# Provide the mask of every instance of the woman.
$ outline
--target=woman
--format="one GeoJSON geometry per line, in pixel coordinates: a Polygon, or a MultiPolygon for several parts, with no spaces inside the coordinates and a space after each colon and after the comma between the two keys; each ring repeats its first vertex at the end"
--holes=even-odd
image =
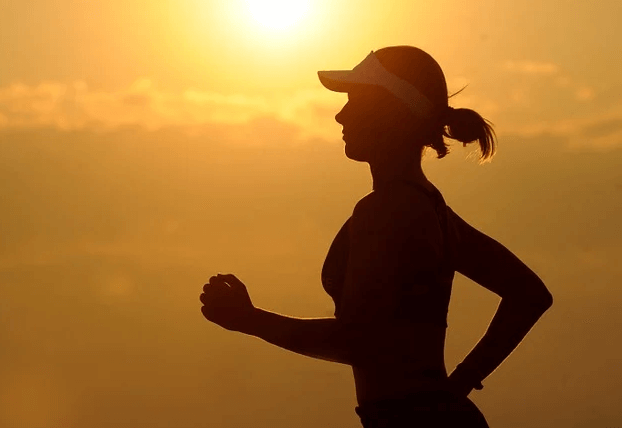
{"type": "Polygon", "coordinates": [[[510,354],[540,317],[552,304],[552,296],[537,275],[501,244],[472,227],[446,205],[440,192],[423,174],[421,162],[426,146],[433,148],[442,159],[448,152],[444,137],[455,139],[465,144],[478,141],[484,160],[490,159],[495,151],[494,133],[489,123],[473,110],[449,108],[446,82],[441,68],[431,56],[419,49],[408,46],[393,46],[372,52],[352,70],[319,72],[320,81],[329,90],[348,93],[348,102],[335,118],[343,127],[346,157],[370,164],[374,190],[360,200],[332,243],[322,269],[322,285],[335,301],[335,318],[300,319],[284,316],[254,307],[243,283],[232,274],[212,276],[200,297],[204,317],[226,328],[259,337],[277,346],[305,355],[352,366],[358,405],[355,409],[364,428],[397,427],[487,427],[486,419],[467,396],[510,354]],[[444,346],[450,293],[455,270],[501,297],[498,309],[483,338],[448,377],[444,362],[444,346]]]}

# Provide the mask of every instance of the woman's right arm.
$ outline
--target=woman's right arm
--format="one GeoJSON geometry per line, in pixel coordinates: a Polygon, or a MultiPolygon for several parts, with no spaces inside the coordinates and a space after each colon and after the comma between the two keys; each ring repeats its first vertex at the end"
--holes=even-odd
{"type": "Polygon", "coordinates": [[[500,243],[471,226],[452,211],[448,211],[459,238],[456,244],[454,257],[456,270],[465,276],[501,297],[501,302],[485,334],[449,377],[459,384],[470,385],[481,390],[480,382],[495,370],[518,345],[542,315],[551,307],[553,300],[552,296],[540,278],[508,249],[500,243]]]}

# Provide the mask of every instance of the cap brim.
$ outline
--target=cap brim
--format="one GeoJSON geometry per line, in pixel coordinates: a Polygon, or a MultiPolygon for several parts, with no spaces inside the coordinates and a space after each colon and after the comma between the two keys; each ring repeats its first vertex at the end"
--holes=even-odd
{"type": "Polygon", "coordinates": [[[335,92],[347,92],[353,88],[360,85],[361,83],[356,81],[355,76],[352,70],[338,70],[336,71],[318,71],[318,76],[321,83],[328,89],[335,92]]]}

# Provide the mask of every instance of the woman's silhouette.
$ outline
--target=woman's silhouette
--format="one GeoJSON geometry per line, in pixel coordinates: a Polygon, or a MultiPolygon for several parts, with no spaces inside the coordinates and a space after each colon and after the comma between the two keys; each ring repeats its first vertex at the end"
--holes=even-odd
{"type": "Polygon", "coordinates": [[[343,127],[346,157],[370,164],[374,190],[360,200],[332,243],[322,269],[322,285],[335,302],[335,317],[308,319],[288,317],[254,307],[243,283],[232,274],[212,276],[201,297],[203,316],[227,329],[253,335],[296,353],[352,366],[358,405],[355,409],[364,428],[389,427],[488,427],[486,420],[468,396],[513,350],[552,303],[552,296],[537,275],[501,244],[471,226],[446,205],[441,194],[422,172],[421,160],[426,147],[432,147],[442,159],[448,152],[444,137],[455,139],[465,144],[478,141],[483,161],[491,158],[495,151],[494,133],[489,123],[473,110],[449,108],[446,82],[441,68],[433,58],[422,50],[408,46],[393,46],[372,52],[353,70],[319,72],[320,80],[329,90],[348,93],[348,102],[335,118],[343,127]],[[500,296],[501,302],[484,336],[448,377],[444,361],[444,346],[450,293],[455,270],[500,296]]]}

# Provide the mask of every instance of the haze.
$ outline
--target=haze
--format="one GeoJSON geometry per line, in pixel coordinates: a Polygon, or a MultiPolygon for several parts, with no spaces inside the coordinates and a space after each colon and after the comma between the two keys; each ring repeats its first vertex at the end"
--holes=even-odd
{"type": "MultiPolygon", "coordinates": [[[[612,427],[621,425],[622,264],[622,73],[622,32],[619,27],[620,1],[581,2],[488,0],[468,3],[456,1],[310,1],[306,16],[280,30],[259,25],[243,0],[119,1],[4,1],[0,21],[0,427],[12,428],[359,427],[351,368],[290,353],[254,338],[224,330],[202,318],[198,297],[205,282],[217,272],[234,273],[245,283],[256,306],[295,317],[332,317],[333,303],[320,284],[320,270],[330,243],[358,200],[372,189],[368,166],[345,158],[340,127],[333,118],[348,98],[325,90],[317,79],[316,70],[352,68],[373,49],[404,43],[422,48],[438,59],[452,92],[468,87],[451,101],[451,106],[472,108],[494,122],[500,142],[493,162],[478,167],[473,146],[452,145],[450,155],[439,161],[429,152],[422,167],[449,205],[471,224],[508,246],[545,281],[556,302],[512,355],[470,396],[494,427],[612,427]]],[[[481,337],[498,304],[498,298],[457,273],[450,308],[446,359],[450,371],[481,337]]]]}

